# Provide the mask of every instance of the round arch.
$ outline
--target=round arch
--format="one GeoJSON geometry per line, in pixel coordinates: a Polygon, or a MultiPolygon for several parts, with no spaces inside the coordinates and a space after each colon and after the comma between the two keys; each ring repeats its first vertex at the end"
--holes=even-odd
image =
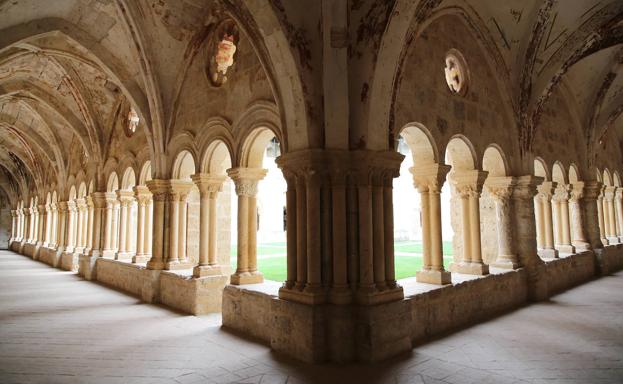
{"type": "Polygon", "coordinates": [[[451,165],[453,171],[470,170],[476,169],[478,164],[476,158],[475,151],[470,141],[462,135],[457,135],[450,139],[446,147],[445,156],[447,163],[451,165]]]}
{"type": "Polygon", "coordinates": [[[570,183],[575,183],[581,180],[581,179],[578,167],[575,163],[571,163],[570,167],[569,165],[569,169],[568,178],[570,183]]]}
{"type": "Polygon", "coordinates": [[[273,138],[279,138],[270,128],[256,128],[246,136],[240,149],[240,154],[239,156],[240,162],[239,166],[244,167],[257,168],[261,168],[263,163],[264,153],[268,145],[273,138]]]}
{"type": "Polygon", "coordinates": [[[143,165],[139,174],[139,185],[145,185],[148,181],[152,180],[151,160],[147,160],[143,165]]]}
{"type": "Polygon", "coordinates": [[[560,161],[556,161],[552,167],[552,180],[560,185],[563,184],[567,184],[567,178],[564,167],[560,161]]]}
{"type": "Polygon", "coordinates": [[[132,189],[136,184],[136,178],[134,170],[132,167],[128,167],[124,172],[122,179],[121,188],[123,190],[128,191],[132,189]]]}
{"type": "Polygon", "coordinates": [[[488,172],[489,177],[508,176],[508,164],[504,153],[499,146],[495,144],[490,144],[486,149],[484,153],[482,162],[483,170],[488,172]]]}
{"type": "Polygon", "coordinates": [[[118,178],[117,173],[113,171],[109,176],[107,183],[107,192],[114,192],[118,190],[119,188],[119,182],[118,178]]]}
{"type": "Polygon", "coordinates": [[[399,134],[404,140],[411,150],[414,165],[422,165],[439,163],[438,151],[430,131],[422,125],[418,123],[409,123],[400,130],[399,134]]]}
{"type": "Polygon", "coordinates": [[[203,156],[201,164],[201,171],[204,173],[214,174],[218,175],[225,174],[227,169],[232,167],[232,158],[230,148],[223,140],[217,139],[209,144],[203,156]]]}
{"type": "Polygon", "coordinates": [[[537,156],[534,160],[534,174],[535,176],[544,178],[544,181],[549,181],[550,179],[550,174],[548,170],[548,167],[546,163],[542,158],[538,157],[537,156]]]}
{"type": "Polygon", "coordinates": [[[603,180],[604,185],[608,186],[612,186],[613,184],[611,173],[608,168],[605,168],[603,172],[602,180],[603,180]]]}
{"type": "Polygon", "coordinates": [[[194,157],[192,153],[187,150],[183,150],[177,155],[173,164],[172,173],[172,179],[179,179],[190,180],[190,176],[196,173],[196,162],[194,157]]]}

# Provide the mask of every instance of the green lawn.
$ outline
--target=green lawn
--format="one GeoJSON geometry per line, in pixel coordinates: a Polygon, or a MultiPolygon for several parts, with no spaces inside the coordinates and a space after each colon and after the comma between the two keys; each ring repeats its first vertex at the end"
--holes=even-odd
{"type": "MultiPolygon", "coordinates": [[[[258,268],[264,275],[265,279],[276,281],[285,281],[286,277],[286,247],[285,243],[267,243],[258,245],[258,268]],[[280,254],[284,256],[264,257],[261,256],[279,255],[280,254]]],[[[422,268],[422,256],[406,256],[396,255],[395,260],[396,279],[400,279],[415,276],[416,271],[422,268]]],[[[421,244],[410,242],[397,242],[395,245],[395,252],[422,253],[421,244]]],[[[451,250],[452,246],[451,242],[444,242],[444,263],[446,266],[451,262],[452,258],[451,250]]],[[[236,248],[232,246],[232,267],[235,271],[236,265],[236,248]]]]}

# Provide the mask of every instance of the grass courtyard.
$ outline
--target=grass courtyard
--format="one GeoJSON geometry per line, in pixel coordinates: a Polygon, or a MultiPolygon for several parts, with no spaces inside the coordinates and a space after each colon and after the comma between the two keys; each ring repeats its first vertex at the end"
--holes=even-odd
{"type": "MultiPolygon", "coordinates": [[[[268,243],[258,244],[258,268],[264,275],[265,279],[276,281],[285,281],[286,277],[286,242],[279,243],[268,243]]],[[[419,242],[395,242],[395,256],[396,278],[399,279],[415,276],[416,271],[420,269],[422,265],[422,244],[419,242]]],[[[443,246],[444,254],[444,265],[448,266],[452,259],[452,246],[451,242],[444,242],[443,246]]],[[[236,263],[236,250],[235,245],[232,245],[231,255],[232,267],[235,271],[236,263]]]]}

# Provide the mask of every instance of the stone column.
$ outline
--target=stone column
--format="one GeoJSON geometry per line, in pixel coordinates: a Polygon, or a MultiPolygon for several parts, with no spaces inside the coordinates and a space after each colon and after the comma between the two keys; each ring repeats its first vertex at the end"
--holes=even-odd
{"type": "Polygon", "coordinates": [[[146,186],[136,186],[133,188],[135,199],[137,202],[137,230],[136,249],[136,253],[132,259],[132,263],[146,263],[150,257],[148,251],[147,241],[149,229],[149,206],[151,199],[151,194],[146,186]]]}
{"type": "Polygon", "coordinates": [[[87,210],[86,202],[84,198],[80,198],[76,200],[77,219],[76,222],[75,243],[75,247],[74,252],[79,254],[83,253],[85,244],[84,243],[86,227],[86,208],[87,210]]]}
{"type": "Polygon", "coordinates": [[[612,186],[606,186],[605,191],[604,197],[605,205],[604,213],[606,220],[606,236],[609,244],[618,244],[619,240],[617,234],[616,218],[614,200],[615,195],[616,187],[612,186]]]}
{"type": "Polygon", "coordinates": [[[168,185],[168,200],[169,212],[168,221],[169,225],[168,232],[169,237],[168,246],[168,256],[164,268],[170,270],[186,269],[192,267],[185,258],[186,237],[185,210],[185,204],[186,198],[192,186],[192,182],[180,180],[169,180],[168,185]]]}
{"type": "Polygon", "coordinates": [[[480,230],[479,200],[485,178],[486,179],[488,172],[473,170],[468,171],[457,171],[450,174],[450,179],[454,186],[456,191],[461,198],[462,233],[463,237],[463,260],[458,263],[453,263],[449,266],[451,271],[460,273],[480,275],[484,275],[489,273],[488,265],[484,264],[482,260],[480,230]]]}
{"type": "Polygon", "coordinates": [[[114,233],[113,223],[114,207],[116,203],[116,194],[113,192],[109,192],[104,194],[105,202],[105,207],[104,242],[103,257],[108,258],[114,258],[115,254],[115,250],[113,244],[113,231],[114,233]]]}
{"type": "Polygon", "coordinates": [[[24,220],[23,227],[23,232],[24,234],[22,239],[22,243],[26,243],[30,241],[30,234],[31,228],[30,221],[31,209],[29,208],[23,208],[23,216],[24,220]]]}
{"type": "Polygon", "coordinates": [[[619,243],[623,242],[623,188],[617,186],[615,193],[615,206],[617,222],[617,236],[619,240],[619,243]]]}
{"type": "Polygon", "coordinates": [[[74,253],[75,243],[75,236],[76,208],[76,204],[74,200],[67,201],[68,214],[67,235],[67,241],[65,249],[65,252],[70,253],[74,253]]]}
{"type": "Polygon", "coordinates": [[[570,208],[571,221],[573,229],[572,238],[572,245],[579,251],[585,251],[591,249],[589,242],[588,242],[584,224],[585,220],[583,218],[582,200],[584,196],[584,182],[576,182],[572,184],[571,194],[569,202],[570,208]]]}
{"type": "Polygon", "coordinates": [[[538,254],[543,258],[557,258],[559,255],[557,250],[554,245],[554,231],[552,215],[552,207],[551,203],[554,191],[558,183],[545,181],[538,186],[537,189],[538,193],[535,200],[540,202],[542,214],[543,214],[543,241],[542,248],[538,248],[538,254]]]}
{"type": "Polygon", "coordinates": [[[162,270],[165,266],[165,258],[168,257],[168,237],[169,230],[165,228],[165,221],[168,228],[168,201],[169,185],[167,180],[155,179],[147,182],[147,186],[152,194],[153,205],[152,246],[151,258],[147,264],[147,268],[153,270],[162,270]]]}
{"type": "Polygon", "coordinates": [[[112,227],[111,236],[111,246],[115,256],[120,248],[119,239],[119,232],[120,210],[120,204],[118,200],[115,191],[115,198],[113,202],[112,219],[111,229],[112,227]]]}
{"type": "Polygon", "coordinates": [[[58,234],[58,238],[57,255],[59,255],[65,251],[68,243],[67,241],[68,223],[68,202],[62,202],[62,201],[58,203],[58,228],[59,226],[58,234]]]}
{"type": "Polygon", "coordinates": [[[514,249],[514,235],[513,231],[511,198],[513,189],[516,184],[515,178],[511,177],[488,177],[485,185],[489,193],[495,202],[496,210],[498,249],[498,254],[496,260],[492,265],[495,267],[507,269],[516,269],[520,267],[519,260],[514,249]]]}
{"type": "Polygon", "coordinates": [[[597,199],[597,203],[598,223],[600,235],[600,240],[603,245],[608,245],[609,243],[606,237],[605,215],[604,214],[604,195],[605,187],[600,183],[599,192],[597,199]]]}
{"type": "Polygon", "coordinates": [[[231,277],[231,283],[236,285],[260,283],[263,282],[263,276],[257,269],[256,241],[257,210],[256,199],[258,182],[265,177],[267,170],[259,168],[234,168],[227,171],[228,175],[234,181],[236,193],[238,197],[238,214],[237,223],[238,227],[237,256],[237,270],[231,277]]]}
{"type": "Polygon", "coordinates": [[[559,184],[556,189],[553,198],[556,205],[557,220],[556,224],[558,235],[556,247],[560,252],[572,254],[575,253],[575,248],[571,243],[568,202],[570,189],[570,186],[559,184]]]}
{"type": "Polygon", "coordinates": [[[600,231],[600,219],[603,220],[599,213],[601,202],[598,202],[598,197],[601,193],[602,183],[595,181],[584,181],[584,195],[581,201],[583,226],[589,243],[592,249],[596,249],[603,248],[600,231]]]}
{"type": "Polygon", "coordinates": [[[104,255],[105,239],[105,225],[106,215],[105,211],[108,211],[108,206],[106,193],[102,192],[94,192],[89,196],[90,208],[89,218],[90,224],[90,234],[88,243],[89,245],[87,254],[92,257],[101,257],[104,255]]]}
{"type": "MultiPolygon", "coordinates": [[[[346,183],[347,175],[346,170],[342,167],[331,167],[331,203],[332,239],[333,273],[331,286],[328,299],[332,304],[346,304],[352,302],[352,292],[349,285],[348,276],[348,255],[347,232],[347,202],[346,183]]],[[[296,185],[293,179],[288,185],[288,209],[296,207],[296,185]],[[291,184],[294,187],[292,192],[290,189],[291,184]]],[[[292,219],[288,214],[288,232],[294,233],[294,246],[292,247],[296,256],[296,209],[292,209],[293,213],[292,219]]],[[[296,259],[294,259],[294,278],[296,273],[296,259]]],[[[287,241],[291,241],[289,237],[287,241]]]]}
{"type": "Polygon", "coordinates": [[[37,221],[38,227],[37,232],[36,243],[37,247],[41,247],[42,246],[44,242],[45,232],[45,227],[46,215],[45,204],[44,206],[43,204],[38,206],[38,216],[37,221]]]}
{"type": "Polygon", "coordinates": [[[85,246],[84,253],[86,255],[90,255],[93,245],[94,215],[94,209],[95,211],[93,199],[91,195],[86,197],[86,209],[85,213],[86,217],[86,226],[84,246],[85,246]]]}
{"type": "Polygon", "coordinates": [[[56,248],[58,244],[58,240],[57,236],[58,230],[58,203],[54,202],[51,205],[51,214],[50,229],[51,227],[50,233],[49,248],[56,248]]]}
{"type": "Polygon", "coordinates": [[[153,221],[152,214],[153,208],[153,197],[150,196],[149,200],[147,202],[146,211],[145,213],[146,219],[145,219],[147,226],[145,237],[145,242],[144,246],[145,252],[148,258],[151,258],[152,248],[153,221]]]}
{"type": "Polygon", "coordinates": [[[51,216],[51,208],[50,204],[45,204],[44,207],[45,212],[44,216],[45,220],[44,228],[43,241],[42,246],[46,248],[49,246],[50,235],[50,231],[51,225],[50,226],[51,216]]]}
{"type": "Polygon", "coordinates": [[[130,205],[132,200],[132,191],[117,190],[116,193],[120,208],[118,239],[118,250],[115,257],[116,260],[126,260],[130,258],[128,246],[128,233],[130,217],[129,214],[130,205]]]}
{"type": "Polygon", "coordinates": [[[10,247],[12,242],[13,242],[16,237],[16,210],[12,210],[10,211],[11,215],[11,234],[9,240],[9,247],[10,247]]]}
{"type": "Polygon", "coordinates": [[[414,167],[410,168],[413,178],[414,185],[420,193],[421,201],[421,212],[423,255],[424,260],[422,270],[416,272],[416,279],[418,282],[434,284],[451,284],[451,274],[444,269],[443,258],[440,193],[447,174],[452,167],[441,164],[430,164],[432,165],[414,167]]]}
{"type": "Polygon", "coordinates": [[[548,293],[547,276],[544,263],[540,257],[536,254],[536,235],[534,215],[534,197],[537,191],[536,186],[543,182],[543,178],[528,175],[524,176],[516,177],[516,184],[513,189],[511,198],[512,204],[513,214],[511,215],[514,231],[515,250],[518,256],[520,264],[526,269],[526,273],[528,280],[528,291],[529,299],[535,301],[544,300],[548,298],[548,293]]]}
{"type": "Polygon", "coordinates": [[[193,276],[197,278],[221,274],[221,269],[217,259],[217,200],[218,194],[222,189],[226,177],[206,174],[196,174],[191,177],[200,192],[200,229],[199,264],[193,268],[193,276]]]}

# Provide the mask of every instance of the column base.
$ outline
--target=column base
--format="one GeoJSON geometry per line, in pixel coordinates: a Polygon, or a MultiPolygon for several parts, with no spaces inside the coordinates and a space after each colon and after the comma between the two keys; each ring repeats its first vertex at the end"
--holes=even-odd
{"type": "Polygon", "coordinates": [[[609,245],[609,243],[608,239],[604,237],[605,238],[601,238],[601,241],[604,246],[607,245],[609,245]]]}
{"type": "Polygon", "coordinates": [[[146,263],[151,259],[151,255],[145,254],[137,254],[132,257],[132,263],[146,263]]]}
{"type": "Polygon", "coordinates": [[[623,243],[623,236],[618,236],[619,242],[619,243],[623,243]]]}
{"type": "Polygon", "coordinates": [[[105,258],[110,259],[114,259],[117,252],[111,249],[110,249],[108,250],[104,250],[102,253],[102,257],[105,258]]]}
{"type": "Polygon", "coordinates": [[[160,260],[154,260],[152,257],[147,263],[146,268],[150,270],[154,270],[156,271],[163,270],[165,266],[164,262],[163,262],[160,260]]]}
{"type": "Polygon", "coordinates": [[[609,245],[619,244],[619,238],[615,236],[615,237],[610,236],[606,238],[608,239],[609,245]]]}
{"type": "Polygon", "coordinates": [[[557,249],[552,249],[539,249],[537,252],[538,255],[542,258],[557,258],[559,257],[559,253],[557,249]]]}
{"type": "Polygon", "coordinates": [[[556,248],[559,252],[572,254],[575,253],[575,247],[572,245],[557,245],[556,248]]]}
{"type": "Polygon", "coordinates": [[[221,269],[219,265],[198,265],[193,268],[193,277],[199,278],[203,277],[221,275],[222,273],[221,269]]]}
{"type": "Polygon", "coordinates": [[[114,259],[120,261],[131,261],[133,256],[133,254],[128,252],[117,252],[115,255],[114,259]]]}
{"type": "Polygon", "coordinates": [[[404,292],[401,286],[397,285],[395,288],[383,290],[383,291],[374,290],[370,291],[366,289],[365,291],[361,290],[358,291],[355,296],[357,303],[364,305],[373,305],[395,301],[404,299],[404,292]]]}
{"type": "Polygon", "coordinates": [[[585,241],[574,241],[576,242],[572,242],[573,246],[575,247],[576,251],[581,252],[586,251],[591,249],[591,247],[589,243],[585,241]]]}
{"type": "Polygon", "coordinates": [[[328,296],[328,302],[339,305],[348,304],[352,302],[352,291],[348,285],[341,286],[333,286],[330,290],[328,296]]]}
{"type": "Polygon", "coordinates": [[[494,267],[502,269],[508,269],[513,270],[521,268],[520,262],[509,259],[500,259],[502,260],[497,260],[490,265],[494,267]]]}
{"type": "Polygon", "coordinates": [[[177,270],[188,269],[192,268],[192,266],[189,262],[185,261],[184,262],[176,261],[169,261],[164,264],[164,269],[167,270],[177,270]]]}
{"type": "Polygon", "coordinates": [[[323,290],[315,292],[301,291],[296,289],[281,287],[279,290],[279,298],[285,300],[292,301],[304,304],[312,305],[326,303],[326,294],[323,290]]]}
{"type": "Polygon", "coordinates": [[[450,268],[449,268],[451,272],[466,274],[475,275],[485,275],[489,274],[489,266],[483,263],[467,262],[460,262],[458,263],[454,263],[450,264],[450,268]]]}
{"type": "Polygon", "coordinates": [[[451,273],[447,271],[443,270],[439,271],[435,270],[421,270],[416,272],[416,281],[420,283],[425,283],[429,284],[442,285],[451,284],[451,273]]]}
{"type": "Polygon", "coordinates": [[[264,281],[263,274],[258,271],[254,272],[250,272],[234,273],[230,278],[230,284],[234,285],[255,284],[261,283],[264,281]]]}

